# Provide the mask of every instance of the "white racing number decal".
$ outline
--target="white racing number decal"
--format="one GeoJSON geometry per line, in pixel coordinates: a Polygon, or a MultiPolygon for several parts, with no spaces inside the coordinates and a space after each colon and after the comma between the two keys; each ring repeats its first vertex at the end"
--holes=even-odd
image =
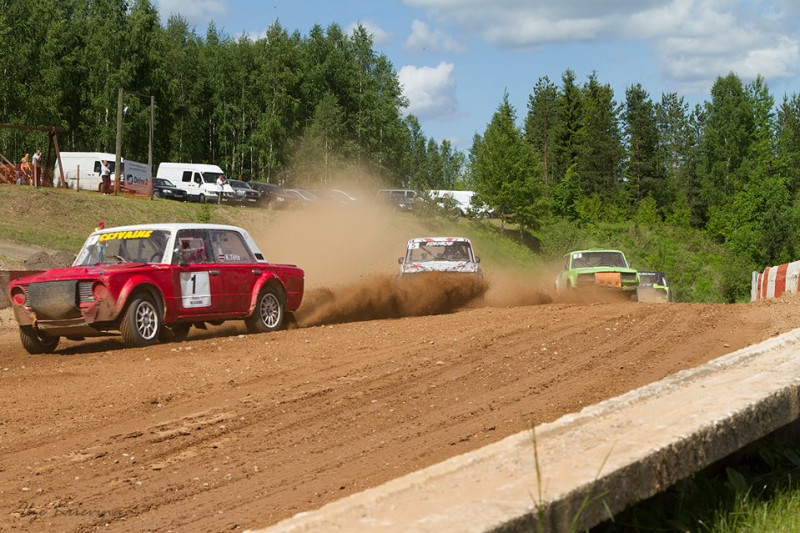
{"type": "Polygon", "coordinates": [[[182,307],[186,308],[211,307],[211,300],[209,276],[209,272],[205,271],[199,271],[197,272],[184,272],[180,273],[180,283],[182,307]]]}

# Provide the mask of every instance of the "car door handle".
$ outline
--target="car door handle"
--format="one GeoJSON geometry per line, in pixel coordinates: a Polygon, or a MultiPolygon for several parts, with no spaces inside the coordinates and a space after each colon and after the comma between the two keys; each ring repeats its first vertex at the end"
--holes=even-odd
{"type": "Polygon", "coordinates": [[[215,276],[220,274],[220,271],[218,270],[210,270],[209,273],[210,275],[215,276]]]}
{"type": "Polygon", "coordinates": [[[259,269],[253,269],[252,272],[255,275],[259,275],[263,272],[259,269]]]}

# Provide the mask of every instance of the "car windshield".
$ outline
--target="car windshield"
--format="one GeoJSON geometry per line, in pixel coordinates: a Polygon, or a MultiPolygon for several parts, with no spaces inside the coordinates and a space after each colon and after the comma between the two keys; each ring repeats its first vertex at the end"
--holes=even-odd
{"type": "Polygon", "coordinates": [[[110,231],[93,234],[88,238],[72,266],[89,266],[99,264],[114,264],[128,262],[140,262],[159,263],[163,259],[169,237],[169,232],[161,230],[140,229],[125,231],[110,231]]]}
{"type": "Polygon", "coordinates": [[[232,187],[243,188],[251,188],[247,183],[239,180],[228,180],[228,182],[232,187]]]}
{"type": "Polygon", "coordinates": [[[644,273],[640,272],[640,285],[652,285],[657,284],[667,286],[665,277],[662,273],[658,272],[652,272],[644,273]]]}
{"type": "Polygon", "coordinates": [[[205,183],[211,183],[216,184],[218,176],[223,176],[224,179],[224,174],[223,174],[216,172],[203,172],[202,176],[205,183]]]}
{"type": "Polygon", "coordinates": [[[165,187],[175,187],[175,186],[170,180],[162,178],[157,178],[156,181],[156,185],[162,186],[165,187]]]}
{"type": "Polygon", "coordinates": [[[626,269],[628,266],[622,253],[613,251],[600,251],[596,252],[577,252],[572,254],[572,259],[571,268],[621,267],[626,269]]]}
{"type": "Polygon", "coordinates": [[[407,261],[414,262],[445,261],[473,261],[470,244],[464,241],[429,241],[427,242],[412,242],[408,250],[407,257],[407,261]]]}

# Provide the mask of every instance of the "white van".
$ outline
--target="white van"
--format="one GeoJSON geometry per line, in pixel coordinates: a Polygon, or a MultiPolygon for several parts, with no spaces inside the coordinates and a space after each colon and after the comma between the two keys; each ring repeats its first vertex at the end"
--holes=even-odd
{"type": "Polygon", "coordinates": [[[447,200],[451,201],[456,209],[457,208],[462,216],[467,216],[470,212],[472,208],[471,201],[475,193],[471,191],[441,190],[431,190],[429,193],[431,198],[437,201],[438,204],[443,208],[446,204],[447,200]]]}
{"type": "MultiPolygon", "coordinates": [[[[201,203],[217,201],[217,178],[224,173],[218,165],[204,164],[164,162],[159,165],[157,172],[157,178],[162,178],[170,180],[177,187],[185,190],[190,201],[196,201],[201,203]]],[[[230,201],[236,197],[231,185],[226,184],[223,188],[223,200],[230,201]]]]}
{"type": "Polygon", "coordinates": [[[473,197],[477,194],[473,191],[449,190],[431,190],[429,193],[430,198],[436,201],[440,207],[445,207],[449,204],[456,208],[462,216],[478,216],[487,218],[493,216],[493,212],[486,204],[477,205],[473,205],[473,197]]]}
{"type": "MultiPolygon", "coordinates": [[[[102,180],[100,175],[101,161],[106,159],[111,169],[111,188],[115,187],[115,165],[116,155],[111,153],[93,152],[60,152],[61,161],[68,188],[76,189],[78,182],[80,190],[89,190],[101,192],[102,180]]],[[[58,164],[56,162],[54,176],[54,187],[61,187],[64,179],[58,164]]],[[[124,172],[124,159],[122,161],[123,167],[120,172],[124,172]]]]}

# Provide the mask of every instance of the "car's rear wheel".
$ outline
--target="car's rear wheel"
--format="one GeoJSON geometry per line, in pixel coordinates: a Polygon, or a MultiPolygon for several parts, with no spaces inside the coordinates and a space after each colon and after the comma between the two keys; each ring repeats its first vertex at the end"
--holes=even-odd
{"type": "Polygon", "coordinates": [[[260,292],[258,296],[253,314],[245,319],[245,323],[248,331],[255,333],[268,332],[280,330],[283,326],[284,316],[284,299],[282,291],[273,286],[265,286],[260,292]]]}
{"type": "Polygon", "coordinates": [[[32,355],[44,354],[54,352],[59,341],[59,337],[50,335],[39,331],[31,326],[20,326],[20,336],[23,347],[32,355]]]}
{"type": "Polygon", "coordinates": [[[199,203],[204,204],[202,203],[206,203],[206,197],[204,194],[200,194],[199,197],[199,203]]]}
{"type": "Polygon", "coordinates": [[[137,294],[131,299],[120,324],[120,331],[125,345],[139,347],[154,344],[158,339],[162,325],[158,308],[150,296],[143,294],[137,294]]]}

